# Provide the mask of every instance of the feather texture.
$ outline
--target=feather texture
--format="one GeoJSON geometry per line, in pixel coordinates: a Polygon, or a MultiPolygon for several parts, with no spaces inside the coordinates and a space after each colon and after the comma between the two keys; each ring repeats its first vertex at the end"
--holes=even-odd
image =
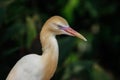
{"type": "Polygon", "coordinates": [[[7,78],[5,79],[8,80],[50,80],[53,75],[54,75],[58,62],[59,50],[57,41],[55,37],[57,35],[64,34],[72,36],[76,36],[84,40],[86,40],[82,35],[75,31],[71,28],[69,26],[66,20],[59,16],[53,16],[53,17],[47,20],[42,29],[40,35],[40,39],[41,41],[43,54],[41,56],[36,54],[30,54],[25,56],[18,61],[10,72],[7,78]],[[61,27],[63,28],[60,28],[61,27]]]}

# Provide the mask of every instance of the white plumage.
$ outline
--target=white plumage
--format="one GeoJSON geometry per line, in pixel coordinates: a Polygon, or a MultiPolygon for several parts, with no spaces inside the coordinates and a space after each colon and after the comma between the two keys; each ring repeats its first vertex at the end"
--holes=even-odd
{"type": "Polygon", "coordinates": [[[42,29],[40,35],[40,39],[41,41],[43,54],[41,56],[36,54],[30,54],[25,56],[18,61],[10,72],[6,80],[50,80],[54,73],[56,69],[58,61],[59,51],[59,50],[56,38],[54,37],[57,35],[64,34],[72,36],[75,36],[82,39],[86,41],[86,39],[80,34],[71,28],[69,26],[66,20],[59,16],[55,16],[51,17],[51,18],[47,20],[42,29]]]}

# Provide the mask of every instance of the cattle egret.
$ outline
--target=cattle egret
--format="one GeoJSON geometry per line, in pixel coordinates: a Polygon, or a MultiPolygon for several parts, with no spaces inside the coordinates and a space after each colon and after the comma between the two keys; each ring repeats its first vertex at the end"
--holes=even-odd
{"type": "Polygon", "coordinates": [[[52,17],[45,22],[45,24],[44,24],[40,34],[40,39],[42,47],[43,54],[42,55],[32,54],[27,55],[23,57],[18,61],[10,72],[6,80],[50,80],[51,78],[54,74],[57,66],[58,60],[59,50],[57,41],[55,37],[56,35],[67,34],[65,35],[75,36],[82,39],[82,40],[87,41],[87,39],[83,36],[71,28],[69,26],[66,20],[63,18],[59,16],[54,16],[52,17]]]}

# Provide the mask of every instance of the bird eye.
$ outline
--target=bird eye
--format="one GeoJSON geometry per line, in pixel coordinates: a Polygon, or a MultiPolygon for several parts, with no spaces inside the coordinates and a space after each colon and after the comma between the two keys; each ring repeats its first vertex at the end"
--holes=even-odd
{"type": "Polygon", "coordinates": [[[57,26],[60,28],[62,28],[64,27],[58,24],[57,26]]]}
{"type": "Polygon", "coordinates": [[[61,28],[59,29],[63,28],[63,26],[59,24],[53,23],[55,25],[59,28],[61,28]]]}

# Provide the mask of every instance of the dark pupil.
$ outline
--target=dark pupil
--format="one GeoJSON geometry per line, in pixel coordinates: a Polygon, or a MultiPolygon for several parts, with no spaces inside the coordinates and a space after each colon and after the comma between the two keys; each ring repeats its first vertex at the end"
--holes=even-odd
{"type": "Polygon", "coordinates": [[[60,28],[60,29],[64,27],[58,24],[54,23],[52,23],[60,28]]]}
{"type": "Polygon", "coordinates": [[[64,27],[60,25],[56,25],[60,28],[62,28],[64,27]]]}

